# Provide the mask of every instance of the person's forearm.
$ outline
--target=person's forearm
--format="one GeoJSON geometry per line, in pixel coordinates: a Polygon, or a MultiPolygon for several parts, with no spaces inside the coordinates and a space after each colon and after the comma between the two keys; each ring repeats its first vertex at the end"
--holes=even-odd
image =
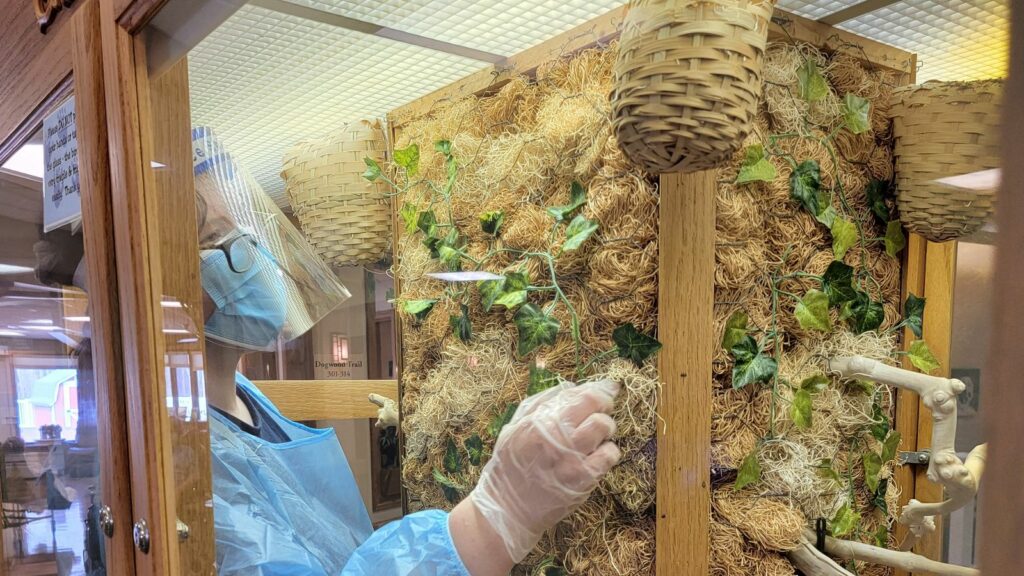
{"type": "Polygon", "coordinates": [[[458,553],[464,564],[472,576],[507,576],[515,564],[509,556],[504,542],[472,502],[469,496],[458,504],[449,515],[449,527],[453,542],[458,553]]]}

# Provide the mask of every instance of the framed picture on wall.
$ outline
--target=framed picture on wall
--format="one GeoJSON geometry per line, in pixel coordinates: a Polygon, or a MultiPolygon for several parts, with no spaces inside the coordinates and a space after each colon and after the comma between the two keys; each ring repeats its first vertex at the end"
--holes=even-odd
{"type": "Polygon", "coordinates": [[[976,368],[953,368],[951,371],[951,377],[962,381],[966,386],[965,391],[958,396],[957,403],[958,416],[973,416],[978,414],[980,405],[980,369],[976,368]]]}

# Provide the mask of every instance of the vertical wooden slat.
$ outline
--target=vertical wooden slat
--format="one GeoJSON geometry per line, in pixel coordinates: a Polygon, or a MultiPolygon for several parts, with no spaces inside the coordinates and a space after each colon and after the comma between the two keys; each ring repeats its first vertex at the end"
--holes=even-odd
{"type": "Polygon", "coordinates": [[[162,287],[156,202],[143,160],[149,137],[140,127],[140,119],[148,116],[148,98],[143,43],[118,25],[116,19],[119,13],[113,0],[101,0],[101,27],[108,134],[109,138],[115,241],[122,334],[125,342],[124,362],[132,485],[133,516],[119,523],[128,531],[136,520],[145,519],[149,527],[151,546],[148,554],[135,550],[136,573],[146,576],[179,574],[175,525],[172,458],[168,440],[170,433],[163,388],[162,316],[159,312],[159,294],[162,287]]]}
{"type": "MultiPolygon", "coordinates": [[[[918,394],[904,389],[897,390],[894,429],[901,434],[900,450],[916,450],[920,448],[918,444],[918,433],[920,413],[920,400],[918,394]]],[[[927,241],[919,235],[911,234],[909,238],[904,263],[904,275],[902,293],[902,302],[911,294],[920,297],[924,297],[927,241]]],[[[899,503],[901,507],[915,497],[915,466],[901,466],[894,470],[896,484],[901,489],[899,503]]],[[[915,337],[909,329],[904,329],[902,349],[907,350],[915,337]]],[[[903,524],[896,524],[896,542],[902,542],[907,536],[907,529],[903,524]]],[[[913,366],[908,359],[904,358],[903,368],[914,370],[913,366]]],[[[896,576],[908,576],[908,572],[896,570],[896,576]]]]}
{"type": "Polygon", "coordinates": [[[1024,340],[1024,253],[1020,250],[1024,243],[1024,165],[1024,119],[1016,106],[1024,101],[1024,9],[1019,2],[1012,2],[1011,11],[1010,74],[1005,93],[1002,123],[1002,183],[996,213],[998,234],[994,286],[994,315],[992,319],[992,345],[989,363],[991,374],[986,377],[981,402],[989,448],[986,471],[982,486],[979,543],[981,568],[986,576],[1017,575],[1024,564],[1024,545],[1020,542],[1024,529],[1024,492],[1021,488],[1024,466],[1020,445],[1024,434],[1024,418],[1021,413],[1024,397],[1020,374],[1021,344],[1024,340]]]}
{"type": "MultiPolygon", "coordinates": [[[[165,323],[186,324],[196,337],[183,339],[173,334],[166,336],[165,349],[176,357],[175,365],[188,367],[191,382],[197,381],[203,355],[203,311],[199,272],[198,230],[192,157],[188,67],[187,60],[182,59],[159,77],[151,80],[149,88],[151,116],[142,120],[142,125],[151,131],[152,157],[143,158],[145,162],[156,161],[161,167],[152,171],[159,217],[162,222],[174,224],[159,226],[159,244],[162,282],[160,297],[179,301],[183,307],[162,310],[165,323]]],[[[170,422],[171,451],[174,455],[173,484],[177,518],[189,526],[190,536],[178,546],[182,573],[192,576],[212,575],[215,558],[212,509],[206,504],[212,499],[211,463],[208,423],[199,420],[194,409],[191,419],[177,412],[170,422]]],[[[176,408],[182,393],[176,383],[172,388],[176,408]]],[[[198,406],[204,400],[196,392],[191,399],[191,406],[198,406]]]]}
{"type": "MultiPolygon", "coordinates": [[[[949,377],[952,334],[953,299],[956,266],[956,242],[927,243],[924,284],[924,296],[927,300],[924,317],[923,336],[942,367],[932,374],[949,377]]],[[[915,498],[924,502],[938,502],[944,499],[942,487],[926,479],[927,466],[915,469],[915,498]]],[[[942,535],[945,518],[936,517],[936,531],[920,540],[914,550],[918,553],[933,559],[942,559],[942,535]]],[[[929,409],[919,403],[917,446],[922,449],[932,447],[932,417],[929,409]]]]}
{"type": "Polygon", "coordinates": [[[689,174],[665,174],[660,179],[659,289],[659,338],[664,346],[659,355],[659,365],[664,386],[659,397],[659,413],[664,420],[664,427],[658,430],[656,565],[658,576],[705,576],[709,569],[711,384],[712,380],[715,216],[714,200],[716,189],[713,171],[689,174]]]}
{"type": "Polygon", "coordinates": [[[135,573],[133,550],[129,525],[132,515],[124,382],[122,371],[122,341],[119,328],[120,318],[117,296],[117,278],[114,257],[113,221],[102,58],[99,0],[87,0],[75,15],[73,35],[74,89],[77,110],[76,119],[79,148],[79,179],[82,199],[83,235],[88,273],[89,312],[92,334],[92,359],[96,392],[97,418],[101,432],[98,436],[101,481],[100,490],[102,503],[110,507],[118,523],[112,537],[105,540],[107,573],[130,575],[135,573]]]}

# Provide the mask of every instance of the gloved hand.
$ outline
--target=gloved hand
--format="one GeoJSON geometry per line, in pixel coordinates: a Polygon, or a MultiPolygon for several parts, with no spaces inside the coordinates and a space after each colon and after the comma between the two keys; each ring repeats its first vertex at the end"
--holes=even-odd
{"type": "Polygon", "coordinates": [[[514,562],[520,562],[534,548],[544,533],[585,501],[601,479],[619,460],[621,455],[617,445],[607,440],[615,433],[615,421],[609,416],[620,386],[615,382],[604,380],[575,386],[563,384],[530,397],[521,404],[509,424],[501,431],[491,458],[483,469],[479,482],[468,497],[504,542],[509,555],[514,562]]]}
{"type": "Polygon", "coordinates": [[[377,394],[371,393],[368,398],[369,401],[379,407],[376,425],[377,428],[384,428],[392,426],[398,426],[399,422],[399,415],[397,402],[389,398],[377,394]]]}

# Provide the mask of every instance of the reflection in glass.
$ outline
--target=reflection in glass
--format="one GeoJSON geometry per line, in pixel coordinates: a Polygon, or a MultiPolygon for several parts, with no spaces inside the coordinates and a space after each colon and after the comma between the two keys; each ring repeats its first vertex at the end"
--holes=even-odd
{"type": "MultiPolygon", "coordinates": [[[[104,576],[103,542],[98,529],[100,490],[96,383],[93,371],[91,325],[87,295],[81,220],[71,215],[70,222],[44,232],[50,217],[44,214],[44,200],[72,201],[77,195],[76,185],[61,186],[59,195],[53,196],[55,182],[70,183],[70,179],[52,178],[54,160],[44,158],[41,132],[0,168],[0,279],[0,495],[2,499],[3,543],[1,573],[10,575],[29,574],[104,576]],[[51,176],[44,176],[45,162],[51,162],[51,176]]],[[[77,166],[64,166],[65,173],[75,174],[77,166]]]]}

